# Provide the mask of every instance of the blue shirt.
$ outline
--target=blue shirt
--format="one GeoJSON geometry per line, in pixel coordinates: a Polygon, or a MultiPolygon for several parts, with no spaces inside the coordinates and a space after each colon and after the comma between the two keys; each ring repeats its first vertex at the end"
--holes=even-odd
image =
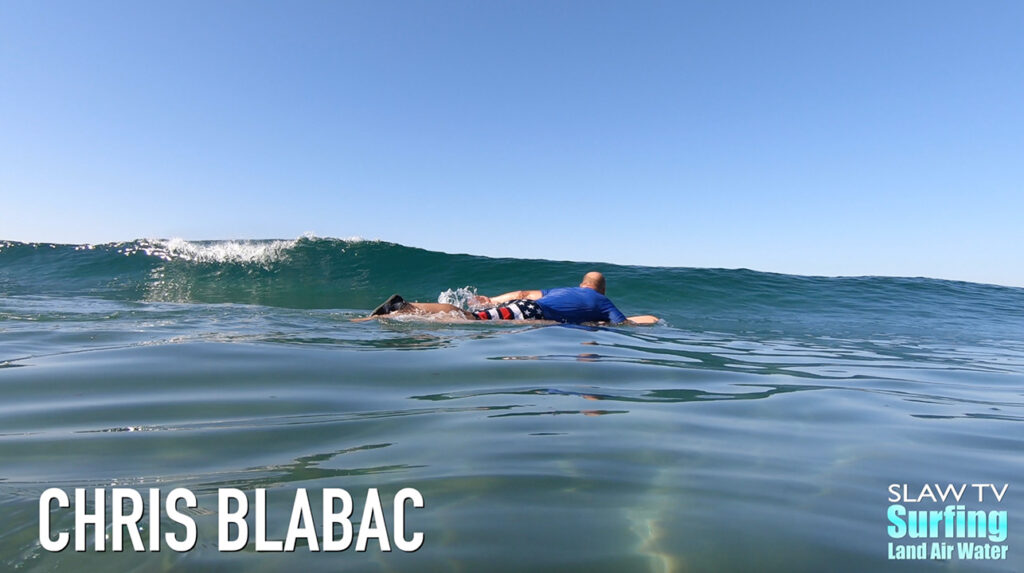
{"type": "Polygon", "coordinates": [[[593,289],[584,287],[567,287],[542,290],[542,297],[535,301],[542,311],[545,319],[568,323],[576,323],[606,321],[613,323],[625,322],[626,318],[607,297],[593,289]]]}

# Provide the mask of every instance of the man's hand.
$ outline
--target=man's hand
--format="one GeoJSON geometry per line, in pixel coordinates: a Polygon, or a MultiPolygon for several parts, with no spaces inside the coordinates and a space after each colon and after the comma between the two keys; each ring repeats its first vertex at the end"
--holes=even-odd
{"type": "Polygon", "coordinates": [[[640,315],[636,316],[632,316],[627,318],[627,322],[632,324],[641,325],[650,325],[655,324],[659,322],[659,318],[655,316],[651,315],[640,315]]]}

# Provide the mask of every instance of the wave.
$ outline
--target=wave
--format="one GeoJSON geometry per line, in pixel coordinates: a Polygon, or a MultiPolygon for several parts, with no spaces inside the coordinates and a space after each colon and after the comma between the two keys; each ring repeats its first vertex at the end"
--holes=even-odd
{"type": "Polygon", "coordinates": [[[498,294],[512,290],[574,285],[587,270],[601,270],[608,277],[609,295],[627,314],[657,314],[677,325],[730,332],[744,329],[826,333],[838,337],[849,331],[885,330],[910,333],[925,330],[968,334],[983,320],[987,332],[1024,339],[1024,289],[922,278],[863,277],[807,277],[744,270],[650,267],[448,254],[376,240],[328,238],[305,236],[289,240],[188,241],[183,239],[146,239],[96,245],[71,245],[0,241],[0,296],[85,296],[124,301],[215,304],[227,303],[308,309],[369,309],[394,291],[412,300],[437,300],[465,306],[475,293],[498,294]]]}

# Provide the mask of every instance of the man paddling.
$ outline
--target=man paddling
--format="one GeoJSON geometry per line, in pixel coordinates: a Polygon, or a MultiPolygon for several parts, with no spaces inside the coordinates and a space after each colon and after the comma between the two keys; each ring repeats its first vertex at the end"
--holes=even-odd
{"type": "Polygon", "coordinates": [[[575,324],[596,322],[642,324],[655,324],[659,318],[649,315],[625,317],[605,295],[605,278],[600,272],[587,272],[578,287],[569,287],[541,290],[528,290],[514,291],[494,297],[478,296],[475,303],[491,306],[475,311],[465,311],[451,304],[408,302],[395,294],[374,310],[369,318],[398,314],[423,314],[458,313],[470,320],[549,320],[557,322],[575,324]]]}

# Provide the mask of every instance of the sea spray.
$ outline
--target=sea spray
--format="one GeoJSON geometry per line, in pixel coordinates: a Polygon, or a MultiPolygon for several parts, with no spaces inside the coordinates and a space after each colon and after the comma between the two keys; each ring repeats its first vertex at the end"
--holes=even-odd
{"type": "Polygon", "coordinates": [[[477,302],[478,295],[477,288],[470,286],[466,286],[455,289],[448,289],[440,293],[437,298],[437,303],[443,303],[450,304],[465,310],[474,310],[488,306],[477,302]]]}

